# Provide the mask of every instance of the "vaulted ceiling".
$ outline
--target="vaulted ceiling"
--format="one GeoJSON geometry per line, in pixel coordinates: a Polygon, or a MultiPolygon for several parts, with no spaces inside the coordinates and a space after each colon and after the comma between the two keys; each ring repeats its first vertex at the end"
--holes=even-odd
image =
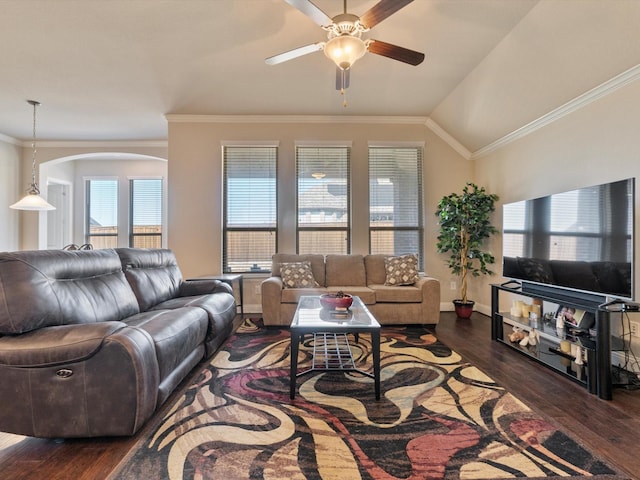
{"type": "MultiPolygon", "coordinates": [[[[415,0],[363,35],[426,53],[426,61],[415,67],[370,53],[353,65],[346,109],[335,86],[335,67],[320,51],[275,66],[265,65],[264,58],[304,45],[326,40],[326,33],[304,14],[282,0],[2,0],[0,7],[0,135],[27,140],[31,134],[31,108],[25,101],[32,98],[43,103],[38,112],[38,138],[52,140],[159,140],[167,138],[166,114],[240,115],[425,116],[470,152],[479,150],[640,63],[640,43],[636,29],[640,22],[640,1],[629,0],[415,0]]],[[[343,0],[313,0],[330,17],[343,12],[343,0]]],[[[360,15],[376,4],[378,0],[348,0],[348,12],[360,15]]]]}

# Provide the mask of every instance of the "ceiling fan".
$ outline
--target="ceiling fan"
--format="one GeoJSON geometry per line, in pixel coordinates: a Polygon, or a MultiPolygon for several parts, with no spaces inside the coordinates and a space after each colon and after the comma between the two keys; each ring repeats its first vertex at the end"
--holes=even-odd
{"type": "Polygon", "coordinates": [[[342,92],[349,86],[349,75],[351,66],[367,52],[383,56],[415,66],[420,64],[424,59],[424,53],[419,52],[381,41],[372,39],[363,40],[361,35],[414,0],[381,0],[360,17],[347,12],[347,0],[344,0],[344,12],[330,18],[310,0],[284,0],[289,4],[296,8],[310,18],[327,32],[328,41],[303,46],[268,58],[264,61],[271,66],[311,53],[322,50],[336,65],[336,88],[342,92]]]}

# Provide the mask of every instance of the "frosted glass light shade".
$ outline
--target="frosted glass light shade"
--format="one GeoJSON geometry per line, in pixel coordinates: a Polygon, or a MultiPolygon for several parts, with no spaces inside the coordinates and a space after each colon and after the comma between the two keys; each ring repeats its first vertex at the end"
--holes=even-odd
{"type": "Polygon", "coordinates": [[[55,210],[54,206],[50,204],[38,194],[29,192],[27,195],[17,202],[11,205],[10,204],[10,208],[20,210],[40,211],[51,210],[55,210]]]}
{"type": "Polygon", "coordinates": [[[359,38],[349,35],[342,35],[331,39],[324,45],[324,54],[333,61],[337,66],[343,70],[349,69],[354,63],[366,53],[366,43],[359,38]]]}

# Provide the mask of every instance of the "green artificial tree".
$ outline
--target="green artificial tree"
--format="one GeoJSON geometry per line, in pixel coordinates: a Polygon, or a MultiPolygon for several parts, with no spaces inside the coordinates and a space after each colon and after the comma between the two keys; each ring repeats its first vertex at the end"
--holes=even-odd
{"type": "Polygon", "coordinates": [[[491,215],[495,208],[495,203],[498,199],[497,195],[487,193],[484,187],[480,187],[472,183],[467,183],[463,189],[461,194],[453,193],[442,198],[438,204],[436,214],[439,219],[440,232],[437,238],[437,252],[442,253],[449,253],[448,265],[452,273],[460,277],[460,298],[455,300],[454,304],[465,304],[470,316],[474,302],[469,300],[467,296],[467,287],[468,275],[478,276],[486,274],[494,274],[488,267],[495,262],[494,256],[489,252],[483,250],[485,240],[499,231],[491,223],[491,215]]]}

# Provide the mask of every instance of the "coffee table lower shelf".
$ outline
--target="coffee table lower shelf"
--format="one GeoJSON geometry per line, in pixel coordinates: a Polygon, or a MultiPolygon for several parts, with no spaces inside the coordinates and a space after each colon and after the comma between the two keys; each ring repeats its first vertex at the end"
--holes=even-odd
{"type": "Polygon", "coordinates": [[[347,334],[343,333],[313,333],[313,351],[312,364],[310,368],[304,371],[297,373],[295,377],[299,377],[313,371],[329,371],[334,370],[351,371],[355,371],[374,379],[374,374],[357,368],[353,359],[353,355],[347,334]]]}
{"type": "MultiPolygon", "coordinates": [[[[374,372],[370,372],[356,367],[353,356],[347,333],[313,332],[313,347],[311,367],[298,373],[297,370],[297,362],[292,362],[291,368],[290,389],[290,398],[295,399],[296,382],[296,378],[300,377],[314,371],[348,371],[357,372],[374,380],[376,398],[378,401],[380,397],[379,360],[379,353],[374,357],[377,357],[374,362],[374,372]]],[[[298,344],[301,339],[292,339],[292,346],[298,344]]],[[[379,331],[377,336],[374,334],[378,343],[379,350],[379,331]]],[[[360,335],[355,334],[356,341],[360,335]]],[[[298,348],[296,348],[296,357],[298,348]]]]}

